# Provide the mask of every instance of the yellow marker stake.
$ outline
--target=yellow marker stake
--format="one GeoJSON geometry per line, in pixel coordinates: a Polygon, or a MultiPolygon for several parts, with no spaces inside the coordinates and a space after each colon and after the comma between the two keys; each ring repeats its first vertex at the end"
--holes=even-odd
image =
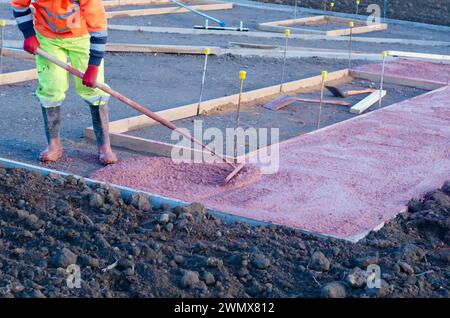
{"type": "Polygon", "coordinates": [[[280,92],[282,92],[282,88],[284,83],[285,77],[286,61],[288,44],[288,40],[291,34],[291,30],[289,29],[285,29],[284,33],[285,35],[285,43],[283,59],[282,73],[281,76],[280,92]]]}
{"type": "Polygon", "coordinates": [[[234,157],[237,158],[237,129],[239,128],[240,124],[240,111],[241,101],[243,89],[243,85],[247,75],[246,71],[241,70],[239,73],[240,85],[239,97],[238,102],[237,108],[236,123],[236,133],[234,137],[234,157]]]}
{"type": "Polygon", "coordinates": [[[285,29],[284,33],[286,37],[289,37],[291,34],[291,30],[289,29],[285,29]]]}
{"type": "Polygon", "coordinates": [[[0,52],[0,73],[3,73],[3,45],[4,29],[6,25],[6,22],[3,18],[0,22],[1,29],[0,32],[0,52]]]}
{"type": "Polygon", "coordinates": [[[356,0],[356,15],[358,15],[359,11],[360,0],[356,0]]]}
{"type": "Polygon", "coordinates": [[[354,23],[355,22],[351,21],[347,23],[350,28],[349,43],[349,54],[348,67],[350,70],[351,66],[351,59],[352,43],[352,39],[354,23]]]}
{"type": "Polygon", "coordinates": [[[388,52],[386,51],[382,51],[381,54],[383,58],[381,74],[380,86],[380,90],[379,103],[378,107],[381,108],[382,104],[382,93],[384,81],[385,67],[386,58],[388,57],[388,52]]]}
{"type": "Polygon", "coordinates": [[[321,118],[321,114],[323,102],[324,90],[326,78],[328,77],[328,72],[326,71],[322,71],[322,78],[321,91],[321,95],[320,100],[318,117],[317,122],[317,129],[321,128],[320,127],[321,118]]]}
{"type": "Polygon", "coordinates": [[[205,56],[203,71],[201,84],[200,91],[199,101],[197,107],[197,117],[200,113],[200,108],[202,100],[204,86],[206,74],[207,65],[208,59],[209,54],[210,56],[210,48],[204,48],[203,52],[205,56]]]}

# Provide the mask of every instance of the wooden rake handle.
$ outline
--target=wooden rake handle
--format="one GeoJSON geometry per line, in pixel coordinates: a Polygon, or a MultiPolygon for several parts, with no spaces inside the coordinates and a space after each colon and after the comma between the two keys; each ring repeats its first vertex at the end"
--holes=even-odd
{"type": "MultiPolygon", "coordinates": [[[[224,162],[228,164],[234,168],[233,162],[224,156],[217,153],[189,134],[178,128],[174,124],[167,120],[145,107],[114,90],[107,85],[96,81],[94,86],[99,89],[114,97],[132,108],[156,121],[168,128],[177,132],[208,151],[213,155],[219,158],[224,162]]],[[[38,48],[36,53],[41,56],[58,66],[66,70],[70,73],[82,79],[85,74],[62,61],[61,61],[39,48],[38,48]]]]}

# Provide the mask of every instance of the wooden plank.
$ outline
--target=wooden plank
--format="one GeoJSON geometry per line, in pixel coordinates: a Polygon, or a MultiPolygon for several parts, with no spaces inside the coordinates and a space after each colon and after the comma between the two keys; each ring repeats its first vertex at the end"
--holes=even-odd
{"type": "Polygon", "coordinates": [[[450,61],[450,55],[431,54],[423,53],[410,52],[396,51],[388,50],[390,51],[387,51],[388,56],[399,57],[411,58],[424,59],[430,60],[445,61],[450,61]]]}
{"type": "MultiPolygon", "coordinates": [[[[147,16],[152,15],[173,14],[191,12],[185,8],[177,7],[164,7],[162,8],[154,8],[134,10],[112,11],[108,11],[106,14],[108,19],[120,17],[124,17],[147,16]]],[[[189,7],[196,10],[203,11],[224,10],[233,8],[233,3],[219,3],[217,4],[209,4],[193,5],[189,7]]]]}
{"type": "Polygon", "coordinates": [[[279,47],[276,45],[270,45],[254,43],[238,42],[229,42],[229,45],[234,46],[238,46],[244,48],[263,49],[275,49],[279,47]]]}
{"type": "Polygon", "coordinates": [[[169,0],[106,0],[108,1],[103,1],[103,4],[105,8],[116,7],[116,6],[135,5],[141,5],[160,4],[171,3],[171,1],[169,0]]]}
{"type": "MultiPolygon", "coordinates": [[[[388,27],[388,25],[384,23],[380,24],[375,24],[366,26],[354,27],[352,31],[352,35],[367,33],[377,31],[386,30],[388,27]]],[[[345,29],[330,30],[324,33],[328,36],[345,36],[350,35],[351,29],[349,28],[343,28],[345,29]]]]}
{"type": "MultiPolygon", "coordinates": [[[[327,100],[323,100],[322,103],[331,105],[347,107],[351,105],[350,103],[343,101],[337,101],[327,100]]],[[[320,99],[313,99],[298,98],[296,99],[300,102],[317,103],[320,103],[320,99]]]]}
{"type": "MultiPolygon", "coordinates": [[[[141,44],[117,43],[108,43],[106,48],[107,52],[122,52],[145,53],[155,53],[178,54],[184,54],[203,55],[205,47],[203,46],[194,46],[172,45],[163,45],[141,44]]],[[[218,47],[209,47],[212,55],[220,55],[222,50],[218,47]]]]}
{"type": "Polygon", "coordinates": [[[270,110],[276,111],[289,105],[297,101],[298,99],[297,97],[293,97],[288,95],[282,95],[267,103],[261,106],[263,107],[270,110]]]}
{"type": "MultiPolygon", "coordinates": [[[[434,90],[439,88],[443,86],[443,84],[439,82],[435,81],[417,79],[413,79],[404,77],[388,75],[385,74],[384,78],[384,82],[389,84],[400,85],[422,89],[429,90],[434,90]]],[[[351,77],[358,78],[368,80],[375,82],[380,82],[382,76],[379,74],[370,73],[356,70],[350,70],[349,73],[351,77]]]]}
{"type": "Polygon", "coordinates": [[[0,74],[0,85],[6,85],[18,83],[37,79],[37,73],[36,69],[32,69],[28,70],[20,71],[15,72],[0,74]]]}
{"type": "MultiPolygon", "coordinates": [[[[196,149],[183,147],[177,145],[139,137],[128,135],[118,133],[110,132],[110,138],[112,146],[126,149],[142,153],[146,153],[160,156],[171,157],[172,151],[191,151],[192,157],[196,154],[200,154],[209,155],[209,153],[200,151],[196,149]]],[[[95,134],[92,127],[85,128],[85,137],[90,140],[95,141],[96,139],[95,134]]],[[[161,129],[166,129],[165,127],[161,129]]]]}
{"type": "MultiPolygon", "coordinates": [[[[156,122],[144,115],[141,115],[110,122],[110,132],[120,133],[147,127],[156,122]]],[[[192,104],[181,106],[160,111],[157,114],[170,121],[196,116],[196,111],[198,103],[192,103],[192,104]]],[[[253,102],[257,103],[259,99],[264,99],[271,96],[277,96],[280,92],[280,85],[276,85],[242,93],[242,102],[253,102]]],[[[283,92],[291,92],[304,88],[309,88],[319,86],[322,81],[322,75],[285,83],[283,85],[283,92]]],[[[227,96],[205,101],[202,102],[202,111],[208,111],[224,105],[231,104],[237,105],[239,94],[227,96]]],[[[328,81],[338,80],[348,76],[348,69],[336,71],[328,74],[328,81]]]]}
{"type": "Polygon", "coordinates": [[[6,48],[3,48],[2,50],[2,54],[7,57],[19,59],[22,59],[35,61],[35,56],[26,52],[22,50],[6,48]]]}
{"type": "Polygon", "coordinates": [[[366,110],[371,106],[377,102],[386,95],[386,91],[382,90],[380,94],[380,90],[377,90],[350,108],[350,113],[360,114],[364,112],[366,110]]]}

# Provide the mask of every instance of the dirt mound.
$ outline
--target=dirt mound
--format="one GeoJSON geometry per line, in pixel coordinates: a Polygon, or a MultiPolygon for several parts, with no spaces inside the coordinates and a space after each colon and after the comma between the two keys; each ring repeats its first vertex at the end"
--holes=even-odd
{"type": "MultiPolygon", "coordinates": [[[[434,0],[430,0],[426,1],[426,8],[424,8],[424,0],[409,0],[407,1],[387,1],[386,14],[387,18],[397,19],[425,23],[442,25],[446,26],[450,25],[450,1],[434,0]]],[[[356,13],[356,0],[341,0],[336,2],[333,11],[337,12],[356,13]]],[[[311,0],[298,0],[298,6],[322,10],[325,2],[329,11],[330,1],[311,0]]],[[[371,4],[378,4],[381,9],[381,14],[383,17],[384,5],[385,0],[360,0],[359,14],[368,15],[366,12],[367,7],[371,4]]],[[[260,2],[295,5],[295,0],[260,0],[260,2]]]]}
{"type": "Polygon", "coordinates": [[[450,283],[450,181],[439,190],[429,194],[422,201],[410,201],[410,212],[401,215],[383,228],[357,244],[328,239],[321,239],[290,229],[276,226],[254,227],[242,223],[224,224],[206,211],[202,205],[195,204],[185,207],[154,209],[143,195],[123,199],[118,191],[107,186],[91,187],[73,177],[61,178],[52,174],[47,177],[17,169],[0,169],[0,287],[0,297],[63,297],[67,296],[116,297],[284,297],[288,296],[311,297],[449,297],[450,283]],[[81,288],[68,288],[66,267],[76,263],[81,269],[81,288]],[[377,263],[381,270],[380,289],[366,286],[367,279],[366,266],[377,263]]]}

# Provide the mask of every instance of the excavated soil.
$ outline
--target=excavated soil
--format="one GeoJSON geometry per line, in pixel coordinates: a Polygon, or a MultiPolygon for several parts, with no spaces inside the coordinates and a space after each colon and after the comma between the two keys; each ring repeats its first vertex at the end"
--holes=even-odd
{"type": "Polygon", "coordinates": [[[122,197],[118,191],[108,186],[88,187],[83,179],[78,180],[71,176],[63,178],[53,174],[45,177],[22,170],[0,168],[0,297],[210,297],[450,297],[450,181],[441,188],[426,195],[422,200],[412,200],[409,205],[409,212],[402,214],[379,231],[370,234],[357,244],[305,235],[298,231],[277,226],[255,227],[243,223],[225,224],[210,214],[199,204],[171,209],[165,206],[159,209],[152,207],[145,196],[122,197]],[[366,286],[366,266],[377,263],[381,269],[380,289],[366,286]],[[66,267],[75,263],[81,268],[81,288],[68,289],[66,267]]]}
{"type": "MultiPolygon", "coordinates": [[[[397,1],[387,0],[386,17],[388,18],[404,20],[424,23],[444,25],[446,26],[450,25],[450,2],[441,0],[429,0],[427,1],[419,0],[397,1]],[[426,8],[423,7],[426,1],[426,8]]],[[[333,11],[337,12],[356,13],[356,0],[341,0],[336,2],[333,11]]],[[[298,0],[298,6],[323,10],[324,8],[324,3],[327,3],[327,10],[329,10],[329,3],[332,1],[316,0],[298,0]]],[[[359,14],[367,15],[366,10],[370,4],[378,4],[381,9],[381,13],[383,16],[384,4],[385,0],[360,0],[359,14]]],[[[294,5],[296,0],[258,0],[261,2],[283,4],[294,5]]]]}

